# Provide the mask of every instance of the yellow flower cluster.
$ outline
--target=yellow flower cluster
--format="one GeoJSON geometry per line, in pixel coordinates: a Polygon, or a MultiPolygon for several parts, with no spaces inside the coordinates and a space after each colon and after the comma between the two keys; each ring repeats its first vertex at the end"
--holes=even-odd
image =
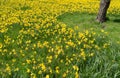
{"type": "MultiPolygon", "coordinates": [[[[29,78],[27,77],[36,78],[46,78],[61,77],[66,78],[70,76],[74,76],[75,78],[79,78],[79,67],[75,64],[82,61],[86,61],[86,59],[93,57],[97,51],[101,51],[101,50],[106,48],[110,45],[104,41],[103,36],[102,36],[101,40],[106,43],[97,44],[97,40],[95,37],[95,32],[91,32],[87,30],[84,32],[79,32],[77,33],[74,29],[70,28],[67,27],[66,24],[57,21],[57,17],[62,14],[66,12],[72,12],[76,11],[83,12],[96,13],[98,9],[99,1],[97,0],[61,0],[16,0],[7,0],[9,1],[4,0],[0,0],[0,76],[4,78],[15,75],[14,77],[18,78],[20,77],[29,78]]],[[[116,6],[112,4],[109,13],[114,13],[114,11],[117,15],[120,10],[117,8],[120,7],[119,4],[116,8],[116,6]],[[118,10],[117,11],[113,9],[118,9],[118,10]]],[[[78,28],[77,26],[76,29],[78,28]]]]}

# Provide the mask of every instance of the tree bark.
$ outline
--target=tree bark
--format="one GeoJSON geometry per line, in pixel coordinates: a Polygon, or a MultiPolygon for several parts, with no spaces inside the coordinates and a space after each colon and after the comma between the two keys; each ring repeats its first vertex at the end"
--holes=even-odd
{"type": "Polygon", "coordinates": [[[106,21],[106,17],[107,11],[109,7],[110,3],[111,0],[101,0],[100,5],[99,11],[97,17],[97,21],[101,23],[106,21]]]}

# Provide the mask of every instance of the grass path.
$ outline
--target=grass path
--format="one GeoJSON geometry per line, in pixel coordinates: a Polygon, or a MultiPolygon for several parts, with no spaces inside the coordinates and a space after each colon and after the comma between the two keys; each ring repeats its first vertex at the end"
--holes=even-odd
{"type": "Polygon", "coordinates": [[[120,32],[120,18],[119,20],[120,15],[108,15],[109,19],[107,22],[101,24],[96,22],[95,20],[96,16],[96,14],[92,14],[84,13],[74,12],[76,13],[66,13],[58,17],[58,20],[66,24],[70,27],[75,28],[73,27],[78,26],[78,29],[79,31],[88,30],[91,28],[94,28],[95,31],[99,33],[100,30],[106,30],[104,31],[108,32],[109,36],[114,41],[120,41],[120,34],[119,36],[120,32]]]}

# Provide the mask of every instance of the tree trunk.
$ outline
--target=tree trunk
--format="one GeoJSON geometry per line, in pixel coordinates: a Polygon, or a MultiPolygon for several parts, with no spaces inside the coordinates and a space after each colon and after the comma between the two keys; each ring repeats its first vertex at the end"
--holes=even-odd
{"type": "Polygon", "coordinates": [[[101,23],[106,21],[106,17],[107,9],[108,9],[110,4],[110,0],[101,0],[100,5],[99,11],[97,17],[97,21],[101,23]]]}

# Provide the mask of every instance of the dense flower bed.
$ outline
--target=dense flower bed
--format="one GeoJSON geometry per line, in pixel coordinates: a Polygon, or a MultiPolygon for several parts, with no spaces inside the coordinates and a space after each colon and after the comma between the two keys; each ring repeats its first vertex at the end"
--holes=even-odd
{"type": "MultiPolygon", "coordinates": [[[[97,52],[100,52],[105,49],[110,45],[108,41],[104,40],[105,36],[100,34],[96,34],[93,30],[94,29],[86,30],[83,32],[76,32],[77,27],[76,25],[75,29],[69,28],[63,23],[58,21],[56,17],[66,12],[77,12],[75,11],[83,12],[96,13],[98,10],[99,5],[99,1],[97,0],[65,0],[59,1],[61,0],[9,0],[5,2],[5,0],[1,0],[0,3],[0,77],[19,78],[30,78],[28,77],[35,78],[40,78],[44,77],[49,78],[58,78],[58,77],[62,78],[66,77],[79,78],[80,74],[79,73],[80,68],[79,65],[80,64],[84,61],[89,60],[87,59],[91,58],[95,56],[97,52]],[[100,45],[99,43],[100,40],[100,45]]],[[[112,2],[111,6],[108,12],[111,13],[115,14],[119,14],[120,12],[120,5],[115,5],[116,3],[119,4],[119,0],[112,1],[112,2]]],[[[107,34],[108,33],[103,31],[105,30],[102,30],[103,34],[107,34]]]]}

